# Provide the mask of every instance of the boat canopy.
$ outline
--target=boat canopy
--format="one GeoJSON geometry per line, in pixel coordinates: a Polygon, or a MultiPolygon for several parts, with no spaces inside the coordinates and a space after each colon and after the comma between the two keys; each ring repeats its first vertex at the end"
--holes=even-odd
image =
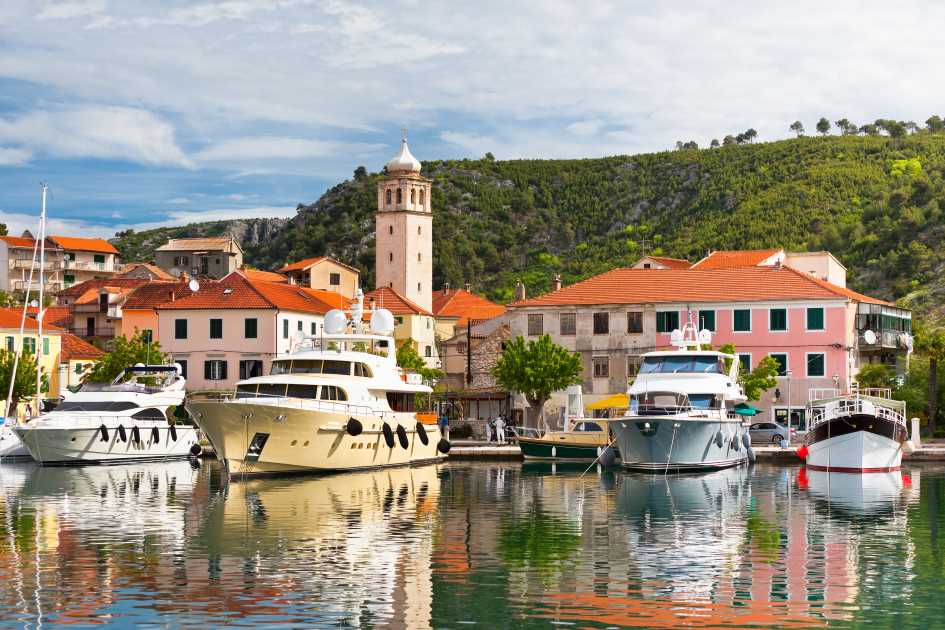
{"type": "Polygon", "coordinates": [[[587,410],[624,409],[629,408],[629,396],[625,393],[616,393],[593,403],[587,406],[587,410]]]}

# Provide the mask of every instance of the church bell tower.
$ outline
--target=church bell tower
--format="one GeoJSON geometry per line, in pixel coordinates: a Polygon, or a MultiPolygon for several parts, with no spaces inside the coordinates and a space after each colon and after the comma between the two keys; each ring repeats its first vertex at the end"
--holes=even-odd
{"type": "Polygon", "coordinates": [[[387,175],[378,184],[378,209],[376,215],[376,252],[375,269],[376,287],[390,287],[426,310],[432,310],[432,218],[431,203],[432,181],[420,175],[421,164],[410,152],[404,130],[400,152],[386,164],[387,175]]]}

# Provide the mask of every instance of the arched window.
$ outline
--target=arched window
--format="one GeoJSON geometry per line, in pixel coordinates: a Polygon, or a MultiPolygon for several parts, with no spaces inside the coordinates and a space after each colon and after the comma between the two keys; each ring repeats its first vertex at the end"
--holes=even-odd
{"type": "Polygon", "coordinates": [[[428,357],[432,357],[432,347],[428,345],[425,348],[425,356],[428,357]]]}
{"type": "Polygon", "coordinates": [[[390,205],[392,202],[392,194],[390,189],[386,189],[386,205],[390,205]]]}
{"type": "Polygon", "coordinates": [[[389,225],[389,234],[392,235],[393,235],[394,232],[392,224],[390,227],[389,225]]]}
{"type": "Polygon", "coordinates": [[[402,189],[398,188],[397,191],[397,204],[402,204],[403,202],[403,198],[402,189]]]}
{"type": "Polygon", "coordinates": [[[415,190],[411,189],[410,194],[410,202],[412,206],[415,202],[415,190]]]}
{"type": "Polygon", "coordinates": [[[425,191],[421,189],[419,192],[419,205],[422,207],[424,205],[425,191]]]}
{"type": "Polygon", "coordinates": [[[421,260],[421,253],[418,252],[417,257],[417,261],[420,262],[421,260]]]}
{"type": "Polygon", "coordinates": [[[418,283],[417,288],[418,293],[421,292],[421,283],[418,283]]]}
{"type": "Polygon", "coordinates": [[[392,262],[393,262],[393,252],[389,253],[389,261],[392,262]]]}
{"type": "Polygon", "coordinates": [[[421,233],[421,226],[418,226],[417,229],[417,234],[420,235],[421,233]]]}

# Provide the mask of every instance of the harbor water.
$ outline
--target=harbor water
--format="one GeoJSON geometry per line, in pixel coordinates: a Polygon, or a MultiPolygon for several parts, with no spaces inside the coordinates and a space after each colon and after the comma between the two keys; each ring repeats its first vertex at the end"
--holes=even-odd
{"type": "Polygon", "coordinates": [[[196,468],[185,462],[69,468],[3,463],[0,474],[0,626],[36,628],[55,625],[194,626],[409,628],[686,627],[940,627],[945,615],[945,467],[915,466],[896,473],[868,475],[815,473],[799,467],[754,466],[698,475],[664,476],[616,472],[513,463],[455,463],[328,476],[264,479],[227,483],[215,461],[196,468]]]}

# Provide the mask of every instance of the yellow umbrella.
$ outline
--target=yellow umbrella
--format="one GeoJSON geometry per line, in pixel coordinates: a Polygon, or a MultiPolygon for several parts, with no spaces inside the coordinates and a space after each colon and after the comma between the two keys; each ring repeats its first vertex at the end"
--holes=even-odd
{"type": "Polygon", "coordinates": [[[628,395],[624,393],[618,393],[609,396],[587,406],[587,410],[599,410],[615,408],[618,409],[626,409],[629,405],[628,395]]]}

